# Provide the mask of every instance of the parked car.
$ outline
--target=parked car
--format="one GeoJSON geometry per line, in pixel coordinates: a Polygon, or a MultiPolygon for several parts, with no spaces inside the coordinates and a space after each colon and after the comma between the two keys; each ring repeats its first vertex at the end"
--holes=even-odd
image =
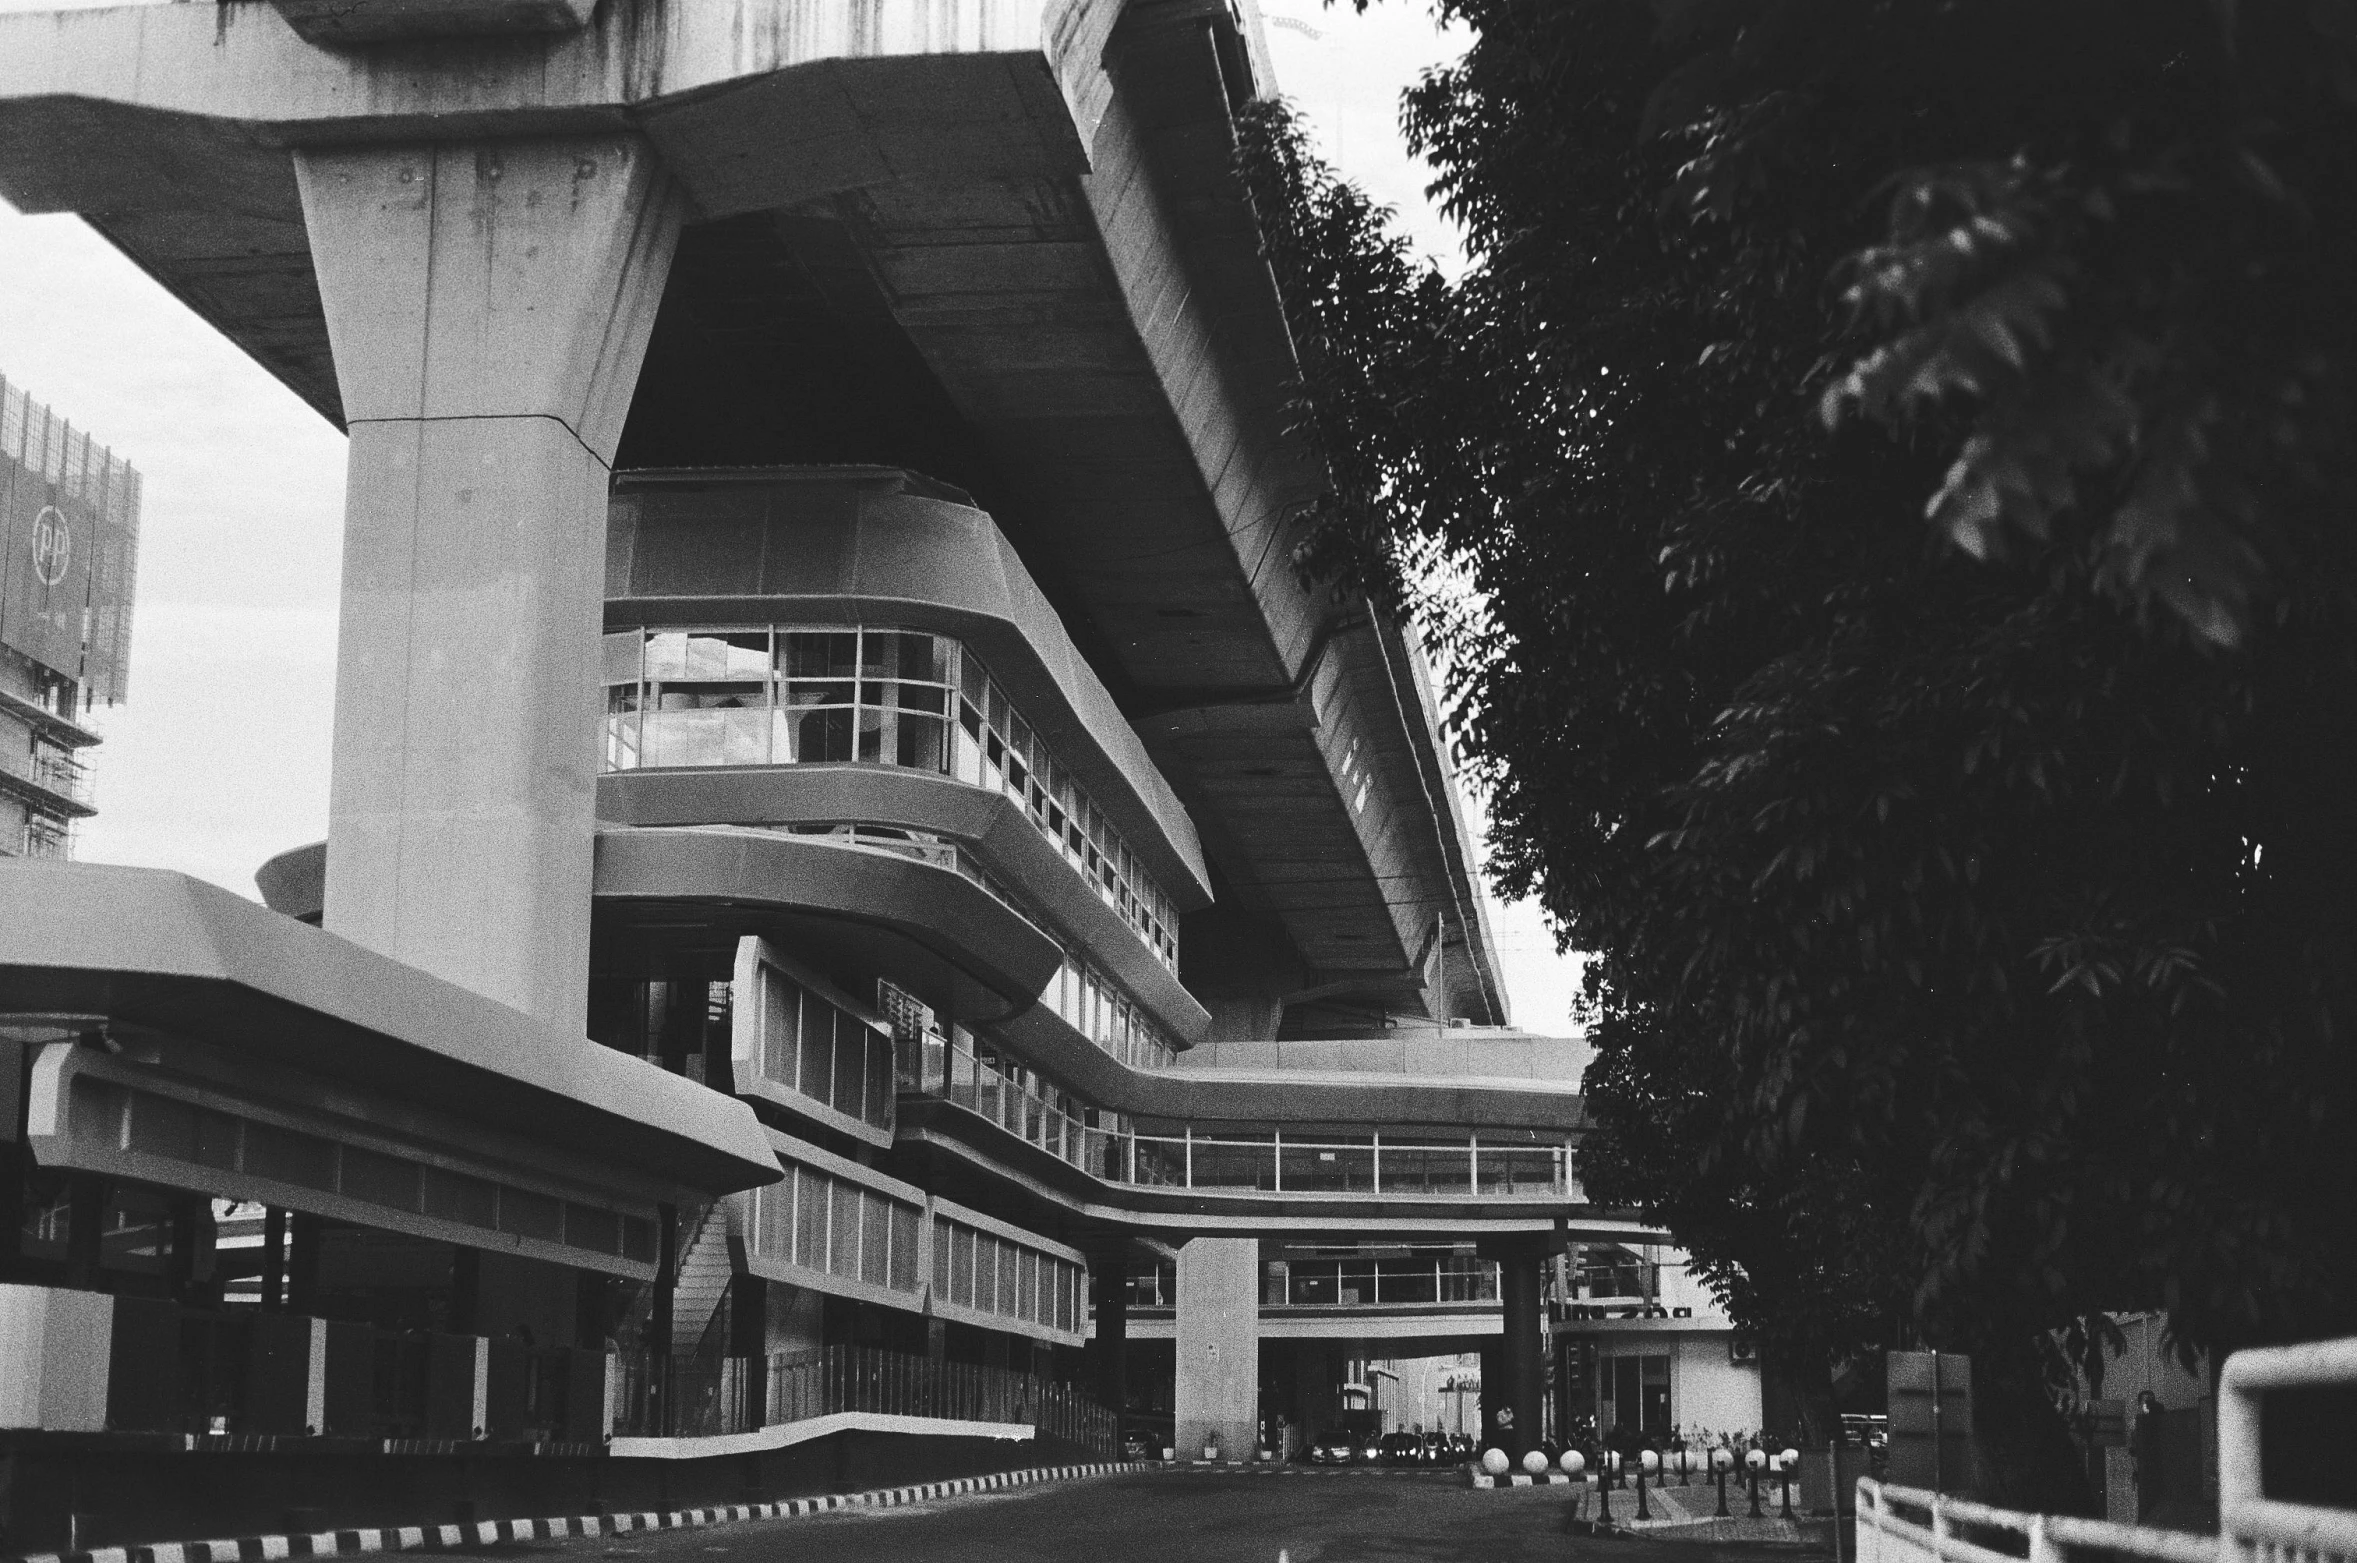
{"type": "Polygon", "coordinates": [[[1373,1450],[1348,1429],[1337,1428],[1324,1431],[1308,1445],[1308,1459],[1312,1464],[1345,1465],[1360,1463],[1372,1456],[1373,1450]]]}
{"type": "Polygon", "coordinates": [[[1143,1461],[1160,1460],[1164,1446],[1162,1433],[1155,1429],[1132,1425],[1124,1428],[1121,1437],[1121,1458],[1125,1461],[1143,1461]]]}
{"type": "Polygon", "coordinates": [[[1384,1435],[1378,1442],[1377,1453],[1382,1463],[1389,1465],[1420,1465],[1428,1463],[1424,1440],[1417,1434],[1401,1431],[1384,1435]]]}
{"type": "Polygon", "coordinates": [[[1458,1452],[1456,1440],[1446,1433],[1432,1432],[1422,1435],[1425,1463],[1439,1465],[1457,1463],[1462,1457],[1458,1452]]]}

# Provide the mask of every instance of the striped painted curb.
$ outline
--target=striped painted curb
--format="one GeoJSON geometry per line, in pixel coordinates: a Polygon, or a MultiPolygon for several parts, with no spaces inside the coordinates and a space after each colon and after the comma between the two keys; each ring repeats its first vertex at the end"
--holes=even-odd
{"type": "Polygon", "coordinates": [[[1494,1476],[1480,1472],[1472,1473],[1470,1479],[1472,1488],[1479,1490],[1507,1487],[1526,1487],[1542,1485],[1572,1485],[1580,1479],[1558,1471],[1537,1474],[1513,1473],[1502,1476],[1494,1476]]]}
{"type": "Polygon", "coordinates": [[[1339,1478],[1343,1477],[1402,1478],[1421,1475],[1443,1474],[1448,1467],[1330,1467],[1311,1465],[1260,1463],[1219,1464],[1198,1462],[1193,1464],[1175,1463],[1168,1468],[1214,1474],[1339,1478]]]}
{"type": "Polygon", "coordinates": [[[443,1551],[509,1542],[585,1538],[798,1516],[863,1507],[889,1507],[1018,1486],[1159,1468],[1139,1463],[1100,1463],[1007,1472],[859,1493],[673,1511],[487,1521],[465,1524],[371,1528],[219,1540],[159,1543],[68,1552],[23,1554],[0,1563],[277,1563],[281,1560],[413,1551],[443,1551]]]}

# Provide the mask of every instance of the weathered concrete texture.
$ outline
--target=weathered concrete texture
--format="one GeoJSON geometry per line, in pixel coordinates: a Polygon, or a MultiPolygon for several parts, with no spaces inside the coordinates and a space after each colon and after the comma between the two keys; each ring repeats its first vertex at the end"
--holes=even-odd
{"type": "Polygon", "coordinates": [[[684,208],[642,141],[610,137],[303,152],[295,159],[351,437],[325,921],[327,928],[575,1033],[585,1025],[606,489],[611,461],[684,208]]]}
{"type": "Polygon", "coordinates": [[[1177,1328],[1174,1413],[1178,1455],[1184,1460],[1199,1457],[1208,1441],[1216,1437],[1222,1459],[1249,1458],[1258,1441],[1259,1368],[1258,1313],[1259,1242],[1256,1238],[1195,1238],[1180,1249],[1177,1268],[1177,1328]]]}

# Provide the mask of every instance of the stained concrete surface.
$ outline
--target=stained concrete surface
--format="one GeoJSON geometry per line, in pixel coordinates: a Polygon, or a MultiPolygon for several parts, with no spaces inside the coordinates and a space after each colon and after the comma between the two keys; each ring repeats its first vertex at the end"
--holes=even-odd
{"type": "Polygon", "coordinates": [[[1564,1488],[1470,1491],[1455,1472],[1367,1479],[1346,1474],[1258,1475],[1156,1472],[1076,1481],[1006,1494],[987,1494],[890,1509],[848,1511],[802,1518],[480,1550],[477,1557],[567,1553],[569,1560],[642,1559],[649,1563],[797,1563],[854,1558],[867,1563],[1258,1563],[1405,1563],[1533,1563],[1540,1559],[1601,1563],[1814,1563],[1827,1553],[1788,1546],[1596,1538],[1571,1532],[1564,1488]]]}

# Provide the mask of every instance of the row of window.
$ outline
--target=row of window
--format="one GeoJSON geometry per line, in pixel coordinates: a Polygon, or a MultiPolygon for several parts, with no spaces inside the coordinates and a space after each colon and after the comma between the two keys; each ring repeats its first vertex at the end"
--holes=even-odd
{"type": "Polygon", "coordinates": [[[936,1298],[950,1304],[1069,1333],[1079,1333],[1084,1315],[1085,1268],[1078,1263],[1025,1246],[937,1213],[933,1225],[933,1284],[936,1298]]]}
{"type": "MultiPolygon", "coordinates": [[[[917,1204],[780,1155],[784,1179],[753,1192],[752,1252],[800,1268],[914,1296],[921,1287],[926,1212],[917,1204]]],[[[1077,1334],[1084,1318],[1084,1266],[937,1212],[931,1220],[931,1282],[936,1299],[985,1314],[1077,1334]]]]}
{"type": "Polygon", "coordinates": [[[923,1210],[917,1205],[781,1156],[782,1181],[754,1190],[753,1252],[800,1268],[915,1296],[920,1287],[923,1210]]]}
{"type": "Polygon", "coordinates": [[[753,1006],[747,1022],[755,1027],[755,1052],[763,1078],[886,1133],[892,1129],[894,1089],[891,1033],[814,993],[765,960],[755,960],[755,993],[733,995],[734,1004],[753,1006]]]}
{"type": "Polygon", "coordinates": [[[841,762],[895,765],[946,775],[1015,798],[1038,829],[1169,967],[1177,967],[1177,912],[1106,817],[1032,729],[978,659],[953,638],[883,627],[829,627],[625,631],[605,637],[606,770],[841,762]]]}
{"type": "Polygon", "coordinates": [[[72,1133],[80,1140],[332,1194],[375,1206],[640,1262],[655,1261],[655,1226],[645,1218],[580,1203],[80,1076],[74,1080],[69,1104],[72,1133]]]}

